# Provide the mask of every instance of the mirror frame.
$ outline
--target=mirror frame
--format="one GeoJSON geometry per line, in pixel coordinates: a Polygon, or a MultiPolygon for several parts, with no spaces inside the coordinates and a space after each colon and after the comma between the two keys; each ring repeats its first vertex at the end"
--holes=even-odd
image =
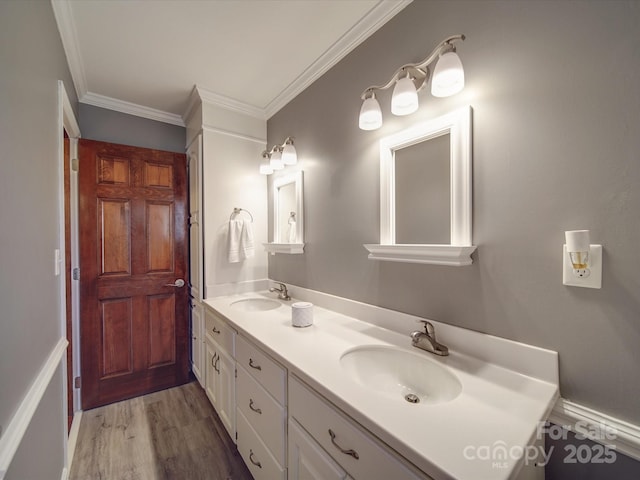
{"type": "Polygon", "coordinates": [[[424,263],[459,266],[472,264],[472,260],[470,256],[476,248],[472,242],[472,110],[469,105],[431,120],[416,125],[380,140],[380,244],[366,244],[370,259],[414,263],[424,263]],[[450,220],[450,244],[395,244],[395,151],[448,133],[450,136],[450,193],[451,197],[450,220]]]}
{"type": "Polygon", "coordinates": [[[274,178],[273,183],[272,201],[273,211],[273,242],[263,244],[266,251],[272,254],[278,253],[299,254],[303,253],[304,245],[304,221],[303,198],[303,172],[302,170],[274,178]],[[280,238],[280,221],[278,213],[279,207],[279,188],[289,184],[295,184],[296,222],[296,242],[292,243],[282,242],[280,238]]]}

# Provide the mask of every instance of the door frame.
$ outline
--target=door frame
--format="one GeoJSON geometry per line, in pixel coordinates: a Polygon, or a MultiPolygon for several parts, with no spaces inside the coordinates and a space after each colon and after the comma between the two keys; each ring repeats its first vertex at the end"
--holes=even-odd
{"type": "MultiPolygon", "coordinates": [[[[80,128],[63,82],[58,79],[58,126],[57,130],[58,154],[58,197],[59,241],[60,257],[58,266],[60,270],[59,282],[59,317],[61,336],[69,339],[66,322],[67,293],[66,286],[66,267],[65,248],[66,244],[65,231],[65,196],[69,194],[70,208],[70,214],[71,270],[78,266],[79,239],[78,234],[77,209],[78,198],[77,191],[77,172],[73,168],[73,160],[77,158],[77,142],[81,135],[80,128]],[[69,192],[65,188],[64,153],[64,136],[65,130],[69,139],[69,192]]],[[[71,279],[72,343],[72,366],[67,365],[67,356],[63,355],[63,382],[62,389],[63,393],[62,412],[64,420],[64,442],[65,466],[68,472],[71,465],[80,422],[79,407],[79,390],[68,384],[68,370],[72,367],[72,378],[79,376],[79,281],[71,279]],[[68,404],[68,390],[73,392],[73,411],[74,416],[71,430],[67,432],[68,404]]]]}

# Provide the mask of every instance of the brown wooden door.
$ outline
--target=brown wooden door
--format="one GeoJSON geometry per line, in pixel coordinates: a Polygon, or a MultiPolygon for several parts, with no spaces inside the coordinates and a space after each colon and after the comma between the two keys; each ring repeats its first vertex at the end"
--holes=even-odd
{"type": "Polygon", "coordinates": [[[79,144],[79,193],[80,251],[82,408],[87,409],[181,384],[188,380],[188,291],[186,286],[170,286],[178,279],[187,280],[186,155],[80,139],[79,144]]]}

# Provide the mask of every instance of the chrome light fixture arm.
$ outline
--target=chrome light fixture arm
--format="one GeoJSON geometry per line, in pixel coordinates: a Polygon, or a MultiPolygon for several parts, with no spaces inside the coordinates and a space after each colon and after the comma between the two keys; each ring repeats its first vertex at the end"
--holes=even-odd
{"type": "Polygon", "coordinates": [[[457,34],[446,38],[433,50],[429,56],[419,63],[412,63],[406,64],[397,69],[388,82],[383,85],[374,85],[365,89],[361,95],[361,99],[364,100],[370,97],[376,91],[386,90],[395,85],[398,79],[408,73],[416,87],[416,91],[420,91],[426,84],[430,77],[429,65],[439,58],[439,56],[450,51],[455,51],[454,41],[465,41],[465,35],[457,34]]]}

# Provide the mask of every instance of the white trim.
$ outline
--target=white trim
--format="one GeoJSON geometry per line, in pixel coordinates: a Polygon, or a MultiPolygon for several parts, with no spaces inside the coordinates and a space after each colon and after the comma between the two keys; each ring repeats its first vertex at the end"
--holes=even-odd
{"type": "Polygon", "coordinates": [[[556,403],[549,417],[549,422],[565,427],[570,430],[580,434],[598,443],[615,446],[615,450],[624,454],[640,462],[640,426],[625,421],[570,401],[561,397],[556,403]],[[605,438],[601,435],[604,430],[613,433],[612,438],[605,438]]]}
{"type": "Polygon", "coordinates": [[[266,138],[260,138],[238,133],[228,130],[210,126],[208,125],[203,125],[201,130],[210,132],[228,136],[245,140],[260,144],[261,145],[266,146],[266,138]]]}
{"type": "Polygon", "coordinates": [[[286,254],[304,254],[304,243],[263,243],[266,252],[273,254],[279,253],[286,254]]]}
{"type": "Polygon", "coordinates": [[[270,118],[326,72],[403,9],[412,2],[412,0],[390,1],[380,0],[365,16],[330,47],[291,83],[272,100],[265,108],[266,117],[270,118]]]}
{"type": "MultiPolygon", "coordinates": [[[[267,118],[265,110],[255,106],[214,92],[201,87],[195,86],[194,89],[197,93],[203,103],[207,103],[227,110],[239,113],[262,120],[267,120],[267,118]]],[[[195,103],[193,96],[191,97],[187,111],[189,114],[195,103]]],[[[184,119],[188,118],[188,114],[185,114],[184,119]]]]}
{"type": "Polygon", "coordinates": [[[61,480],[67,480],[69,477],[69,470],[65,467],[62,472],[61,476],[61,480]]]}
{"type": "Polygon", "coordinates": [[[86,77],[81,55],[79,49],[79,42],[77,36],[77,32],[71,8],[71,2],[68,0],[51,0],[52,7],[60,35],[77,96],[78,98],[82,98],[87,92],[87,88],[86,77]]]}
{"type": "Polygon", "coordinates": [[[180,115],[125,101],[90,92],[88,92],[79,98],[80,103],[91,105],[116,111],[123,113],[161,122],[176,125],[181,127],[185,127],[185,123],[180,115]]]}
{"type": "Polygon", "coordinates": [[[75,452],[83,412],[81,410],[76,412],[75,413],[72,422],[68,437],[67,448],[67,468],[70,469],[71,467],[75,452]]]}
{"type": "Polygon", "coordinates": [[[464,266],[472,264],[471,254],[476,250],[477,246],[434,245],[417,245],[395,244],[391,245],[375,244],[364,244],[363,246],[370,252],[368,258],[374,260],[413,263],[431,264],[451,266],[464,266]]]}
{"type": "Polygon", "coordinates": [[[63,358],[68,344],[66,338],[60,338],[42,367],[10,421],[6,429],[0,438],[0,480],[3,479],[30,423],[48,386],[63,358]]]}

